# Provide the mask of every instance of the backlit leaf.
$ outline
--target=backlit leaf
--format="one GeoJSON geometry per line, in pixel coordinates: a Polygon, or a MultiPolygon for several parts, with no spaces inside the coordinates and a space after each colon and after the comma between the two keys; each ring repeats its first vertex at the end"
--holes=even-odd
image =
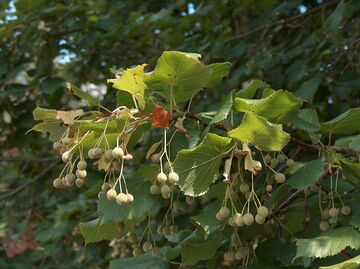
{"type": "Polygon", "coordinates": [[[326,133],[330,132],[333,134],[349,134],[360,131],[360,108],[353,108],[331,120],[323,123],[321,123],[321,133],[326,133]]]}
{"type": "Polygon", "coordinates": [[[145,103],[144,92],[147,86],[144,82],[144,69],[148,64],[143,64],[141,65],[137,65],[136,67],[127,69],[121,74],[120,78],[112,79],[107,79],[108,83],[112,83],[113,87],[119,90],[128,92],[133,95],[133,96],[137,101],[140,109],[144,109],[145,103]]]}
{"type": "Polygon", "coordinates": [[[172,89],[176,103],[187,101],[195,94],[208,85],[211,75],[212,70],[210,68],[193,57],[191,57],[185,53],[177,51],[165,51],[159,59],[153,72],[145,77],[144,81],[149,87],[154,89],[169,99],[170,93],[170,89],[172,89]]]}

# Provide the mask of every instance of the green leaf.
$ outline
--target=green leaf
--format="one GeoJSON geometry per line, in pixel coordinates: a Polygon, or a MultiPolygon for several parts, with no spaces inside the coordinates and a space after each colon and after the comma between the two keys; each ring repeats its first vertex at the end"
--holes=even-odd
{"type": "Polygon", "coordinates": [[[91,106],[102,107],[98,100],[93,97],[87,93],[83,91],[74,85],[68,82],[67,84],[66,82],[66,88],[67,86],[68,90],[75,94],[75,95],[81,99],[86,101],[90,107],[91,106]]]}
{"type": "Polygon", "coordinates": [[[110,240],[116,238],[118,238],[126,234],[127,231],[125,229],[120,223],[112,222],[101,223],[100,219],[97,219],[87,222],[80,223],[80,231],[85,240],[85,244],[102,241],[103,240],[110,240]]]}
{"type": "Polygon", "coordinates": [[[301,168],[285,182],[287,184],[297,189],[303,189],[312,185],[319,179],[323,172],[325,165],[325,163],[320,159],[316,160],[313,160],[309,162],[303,167],[301,168]]]}
{"type": "Polygon", "coordinates": [[[50,132],[50,133],[59,129],[60,127],[60,123],[52,122],[42,122],[44,123],[39,123],[33,126],[31,130],[45,133],[46,132],[50,132]]]}
{"type": "Polygon", "coordinates": [[[236,111],[243,112],[252,112],[256,114],[264,117],[268,119],[269,121],[277,123],[282,123],[287,122],[289,118],[296,114],[302,105],[302,101],[294,96],[294,95],[286,91],[278,90],[269,96],[265,98],[261,99],[253,99],[235,98],[234,103],[234,107],[236,111]]]}
{"type": "Polygon", "coordinates": [[[352,149],[356,151],[360,151],[360,135],[356,135],[352,136],[339,138],[335,143],[335,146],[344,147],[346,147],[352,149]]]}
{"type": "Polygon", "coordinates": [[[209,125],[212,125],[220,122],[226,119],[231,110],[233,103],[233,92],[230,92],[230,93],[226,95],[224,101],[223,101],[221,106],[217,112],[217,113],[210,122],[209,125]]]}
{"type": "Polygon", "coordinates": [[[298,112],[297,116],[292,119],[292,123],[298,128],[307,131],[311,133],[316,131],[319,129],[320,125],[317,112],[315,109],[302,109],[298,112]]]}
{"type": "Polygon", "coordinates": [[[121,258],[120,259],[112,260],[110,263],[109,269],[162,269],[169,269],[170,267],[170,263],[165,260],[159,257],[155,257],[150,254],[146,254],[135,257],[121,258]]]}
{"type": "Polygon", "coordinates": [[[43,93],[51,95],[58,89],[65,87],[66,83],[63,79],[56,77],[52,78],[47,78],[42,81],[40,85],[40,88],[43,93]]]}
{"type": "Polygon", "coordinates": [[[38,107],[33,110],[33,118],[36,120],[40,120],[46,122],[61,122],[61,120],[57,119],[57,110],[53,109],[47,109],[38,107]]]}
{"type": "Polygon", "coordinates": [[[209,206],[202,210],[200,214],[193,217],[192,218],[193,221],[203,229],[205,233],[205,237],[217,230],[221,225],[217,220],[215,217],[216,213],[217,213],[221,206],[221,202],[220,200],[216,200],[216,201],[210,204],[209,206]]]}
{"type": "Polygon", "coordinates": [[[121,91],[117,91],[116,94],[116,105],[117,107],[124,106],[129,107],[127,108],[132,108],[134,104],[134,102],[132,98],[132,96],[129,92],[121,91]]]}
{"type": "Polygon", "coordinates": [[[212,119],[204,131],[202,132],[200,141],[201,139],[205,137],[213,125],[222,121],[226,119],[232,108],[233,102],[233,91],[225,96],[224,102],[223,100],[221,107],[218,110],[216,114],[212,119]]]}
{"type": "Polygon", "coordinates": [[[319,76],[317,76],[307,81],[305,81],[295,93],[295,95],[301,98],[310,102],[313,102],[313,99],[319,87],[321,82],[321,77],[319,76]]]}
{"type": "Polygon", "coordinates": [[[350,134],[355,132],[360,131],[360,108],[353,108],[331,120],[323,123],[321,123],[321,133],[326,133],[330,132],[333,134],[350,134]]]}
{"type": "Polygon", "coordinates": [[[219,136],[215,134],[209,133],[201,144],[192,149],[186,149],[179,151],[174,162],[174,169],[179,175],[180,179],[178,184],[185,195],[196,196],[202,195],[208,190],[210,185],[216,180],[218,172],[223,156],[231,148],[231,139],[219,136]]]}
{"type": "Polygon", "coordinates": [[[98,202],[98,215],[102,222],[117,221],[122,221],[134,219],[139,218],[150,212],[154,204],[153,198],[149,191],[150,187],[150,183],[139,179],[133,178],[127,181],[129,193],[131,193],[134,197],[134,202],[130,205],[126,205],[120,206],[114,201],[109,201],[106,197],[106,195],[100,195],[98,202]]]}
{"type": "Polygon", "coordinates": [[[206,86],[207,87],[211,88],[216,86],[220,83],[223,78],[224,77],[228,76],[230,69],[231,63],[227,62],[223,62],[225,63],[217,63],[208,65],[208,67],[212,70],[210,78],[206,86]]]}
{"type": "Polygon", "coordinates": [[[74,129],[78,129],[83,132],[92,131],[103,133],[106,127],[106,132],[107,134],[112,133],[118,132],[118,133],[124,130],[128,127],[129,123],[129,119],[130,119],[128,115],[123,115],[115,118],[112,118],[106,121],[102,121],[98,122],[91,120],[87,120],[79,121],[74,124],[74,129]]]}
{"type": "Polygon", "coordinates": [[[55,141],[59,141],[63,135],[67,127],[63,125],[62,127],[60,124],[61,123],[51,122],[41,122],[43,123],[39,123],[34,126],[33,126],[31,130],[41,132],[48,132],[50,133],[49,140],[55,142],[55,141]]]}
{"type": "Polygon", "coordinates": [[[236,97],[249,99],[254,97],[255,94],[258,89],[261,89],[269,87],[269,85],[262,81],[258,80],[252,80],[243,87],[236,95],[236,97]]]}
{"type": "Polygon", "coordinates": [[[198,262],[202,260],[208,260],[212,258],[215,254],[221,243],[221,238],[220,233],[212,234],[206,239],[204,240],[203,234],[197,231],[182,242],[180,244],[181,248],[182,260],[183,265],[194,265],[198,262]]]}
{"type": "Polygon", "coordinates": [[[359,268],[360,260],[360,255],[359,255],[355,257],[340,263],[334,265],[328,266],[323,266],[319,268],[321,269],[357,269],[359,268]]]}
{"type": "Polygon", "coordinates": [[[167,98],[169,99],[171,90],[173,91],[174,97],[177,104],[188,100],[203,88],[207,86],[210,79],[212,70],[201,62],[185,53],[177,51],[165,51],[159,59],[153,72],[146,77],[145,76],[144,82],[150,87],[156,90],[167,98]]]}
{"type": "Polygon", "coordinates": [[[299,239],[296,244],[297,246],[297,252],[295,258],[302,257],[311,257],[322,258],[335,255],[337,254],[346,248],[349,247],[356,250],[360,248],[360,234],[359,230],[351,227],[341,227],[336,229],[332,229],[326,232],[321,233],[318,237],[307,239],[299,239]]]}
{"type": "Polygon", "coordinates": [[[136,67],[127,69],[121,74],[120,78],[114,79],[108,79],[107,82],[109,83],[113,83],[113,87],[119,90],[129,92],[136,100],[141,110],[145,108],[145,103],[144,92],[147,86],[144,82],[144,69],[147,64],[143,64],[141,65],[137,65],[136,67]]]}
{"type": "Polygon", "coordinates": [[[148,181],[153,182],[155,181],[156,177],[160,172],[160,167],[158,164],[150,165],[148,164],[144,165],[140,164],[134,175],[144,178],[144,180],[148,181]]]}
{"type": "Polygon", "coordinates": [[[343,174],[345,178],[345,180],[349,181],[351,184],[357,187],[359,187],[360,185],[360,164],[355,163],[351,163],[344,160],[340,160],[340,162],[342,169],[343,174]]]}
{"type": "Polygon", "coordinates": [[[258,116],[253,113],[246,113],[240,126],[235,129],[228,132],[228,136],[238,141],[243,142],[250,143],[257,147],[258,149],[268,151],[280,151],[288,142],[290,138],[289,134],[283,131],[281,125],[269,123],[264,117],[258,116]]]}

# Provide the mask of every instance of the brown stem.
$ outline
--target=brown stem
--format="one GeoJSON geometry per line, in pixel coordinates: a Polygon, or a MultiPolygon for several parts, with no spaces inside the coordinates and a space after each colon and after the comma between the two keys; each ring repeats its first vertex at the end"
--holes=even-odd
{"type": "Polygon", "coordinates": [[[320,147],[322,146],[318,145],[309,144],[303,141],[292,137],[291,140],[293,142],[299,146],[303,149],[318,151],[320,150],[327,149],[335,151],[339,153],[340,153],[353,156],[359,156],[360,154],[360,152],[354,150],[350,148],[334,146],[320,147]]]}
{"type": "MultiPolygon", "coordinates": [[[[296,199],[304,194],[304,190],[298,190],[291,195],[283,202],[282,202],[272,214],[275,215],[279,214],[281,211],[293,203],[296,199]]],[[[330,171],[327,167],[323,173],[320,178],[325,178],[329,176],[330,175],[330,171]]]]}

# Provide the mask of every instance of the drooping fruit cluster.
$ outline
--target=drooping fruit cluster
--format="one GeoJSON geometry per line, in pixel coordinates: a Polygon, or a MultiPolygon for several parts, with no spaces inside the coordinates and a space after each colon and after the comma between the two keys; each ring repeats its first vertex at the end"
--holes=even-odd
{"type": "MultiPolygon", "coordinates": [[[[87,164],[81,155],[73,160],[73,151],[76,146],[72,143],[78,140],[75,138],[70,138],[66,136],[59,141],[55,142],[53,146],[55,150],[58,150],[61,155],[62,160],[65,164],[60,176],[53,181],[53,185],[55,188],[59,188],[72,187],[74,184],[79,188],[84,185],[84,180],[87,175],[86,167],[87,169],[87,164]],[[79,158],[81,159],[77,162],[79,158]],[[76,170],[74,171],[75,166],[76,170]]],[[[64,135],[68,133],[66,131],[64,135]]]]}
{"type": "Polygon", "coordinates": [[[347,205],[344,204],[338,192],[338,182],[339,172],[337,169],[336,172],[335,187],[333,184],[333,174],[330,175],[330,189],[328,195],[323,191],[321,187],[316,188],[312,187],[311,190],[319,193],[319,201],[321,216],[322,218],[319,224],[320,231],[326,231],[330,228],[332,224],[336,224],[341,216],[339,215],[347,216],[351,214],[351,208],[347,205]],[[338,208],[335,202],[336,197],[339,201],[342,206],[338,208]],[[324,209],[322,209],[322,204],[323,202],[327,203],[327,207],[324,209]],[[323,201],[323,196],[325,198],[323,201]]]}
{"type": "Polygon", "coordinates": [[[173,191],[174,186],[178,183],[179,179],[179,175],[174,171],[172,163],[168,155],[168,150],[169,145],[167,143],[166,134],[166,130],[164,129],[163,141],[161,141],[156,145],[162,144],[163,146],[162,151],[158,153],[152,153],[151,158],[152,162],[160,164],[160,171],[157,175],[153,183],[150,188],[150,193],[154,195],[161,194],[164,199],[169,199],[173,191]],[[164,156],[167,162],[163,163],[163,160],[164,156]]]}
{"type": "Polygon", "coordinates": [[[237,264],[246,265],[246,264],[253,254],[252,250],[253,246],[252,247],[252,242],[242,242],[237,231],[235,231],[231,234],[230,241],[230,247],[228,251],[224,252],[223,258],[224,260],[224,265],[229,266],[235,265],[237,264]]]}
{"type": "MultiPolygon", "coordinates": [[[[107,121],[104,129],[93,146],[87,152],[87,157],[98,165],[99,170],[105,170],[106,173],[100,194],[105,194],[107,199],[116,201],[118,205],[130,204],[134,201],[134,197],[128,191],[124,174],[124,162],[132,159],[133,158],[131,154],[127,152],[125,138],[121,145],[119,144],[122,134],[119,135],[115,147],[111,148],[108,140],[106,134],[108,123],[107,121]],[[119,185],[119,191],[117,191],[117,185],[119,185]]],[[[62,152],[62,159],[65,164],[65,166],[59,178],[55,179],[53,185],[57,188],[69,187],[75,184],[78,187],[82,187],[87,174],[87,163],[85,160],[84,148],[82,142],[90,132],[85,133],[82,137],[77,137],[77,135],[71,138],[68,137],[69,132],[68,130],[64,133],[64,137],[58,142],[54,142],[54,148],[60,152],[62,152]],[[72,157],[78,155],[73,162],[73,158],[72,157]],[[77,170],[73,171],[75,166],[77,170]]]]}

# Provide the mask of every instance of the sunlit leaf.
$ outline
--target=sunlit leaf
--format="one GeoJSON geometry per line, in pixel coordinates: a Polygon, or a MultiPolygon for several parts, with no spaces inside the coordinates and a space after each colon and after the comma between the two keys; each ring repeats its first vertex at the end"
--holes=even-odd
{"type": "Polygon", "coordinates": [[[237,94],[236,92],[236,97],[240,98],[244,98],[248,99],[253,98],[255,94],[258,89],[263,89],[269,87],[269,85],[262,81],[258,80],[252,80],[246,84],[237,94]]]}
{"type": "Polygon", "coordinates": [[[289,134],[288,134],[282,130],[282,126],[277,124],[273,124],[269,122],[264,118],[253,113],[246,113],[240,126],[228,132],[229,137],[241,142],[251,143],[259,149],[266,151],[280,151],[288,142],[290,138],[289,134]]]}
{"type": "Polygon", "coordinates": [[[360,108],[353,108],[331,120],[326,122],[321,123],[321,133],[326,133],[330,132],[333,134],[349,134],[360,131],[360,108]]]}
{"type": "Polygon", "coordinates": [[[182,52],[176,51],[165,51],[159,59],[153,72],[145,77],[144,82],[151,88],[156,90],[160,93],[169,98],[171,89],[172,89],[176,103],[187,101],[195,94],[208,85],[211,75],[211,69],[207,66],[196,59],[182,52]]]}
{"type": "Polygon", "coordinates": [[[355,257],[347,260],[343,262],[329,266],[323,266],[319,268],[321,269],[358,269],[360,264],[360,255],[359,255],[355,257]]]}
{"type": "Polygon", "coordinates": [[[341,227],[336,229],[332,229],[326,232],[324,232],[318,236],[314,238],[304,239],[298,239],[297,244],[297,252],[295,258],[300,257],[311,257],[322,258],[335,255],[343,250],[348,247],[356,250],[360,248],[360,234],[359,230],[352,227],[341,227]]]}
{"type": "Polygon", "coordinates": [[[225,63],[217,63],[208,65],[208,67],[212,70],[210,78],[206,86],[211,88],[217,86],[221,81],[224,77],[228,76],[230,69],[231,63],[227,62],[223,62],[225,63]]]}
{"type": "Polygon", "coordinates": [[[127,69],[121,74],[120,78],[112,79],[107,79],[108,83],[112,83],[113,87],[119,90],[129,92],[137,101],[140,108],[144,110],[145,104],[144,92],[147,86],[144,82],[144,69],[148,64],[143,64],[141,65],[137,65],[136,67],[127,69]]]}
{"type": "Polygon", "coordinates": [[[291,117],[297,113],[303,102],[290,93],[282,90],[278,90],[269,96],[265,98],[261,99],[254,99],[234,98],[234,107],[236,111],[243,112],[252,112],[258,115],[262,116],[266,118],[271,122],[278,123],[282,123],[287,121],[291,117]]]}
{"type": "Polygon", "coordinates": [[[231,147],[231,139],[219,136],[218,135],[209,133],[201,144],[192,149],[184,149],[179,152],[174,163],[174,169],[179,175],[180,179],[178,184],[183,192],[187,195],[194,196],[200,195],[206,192],[211,184],[216,180],[221,162],[224,155],[231,147]]]}

